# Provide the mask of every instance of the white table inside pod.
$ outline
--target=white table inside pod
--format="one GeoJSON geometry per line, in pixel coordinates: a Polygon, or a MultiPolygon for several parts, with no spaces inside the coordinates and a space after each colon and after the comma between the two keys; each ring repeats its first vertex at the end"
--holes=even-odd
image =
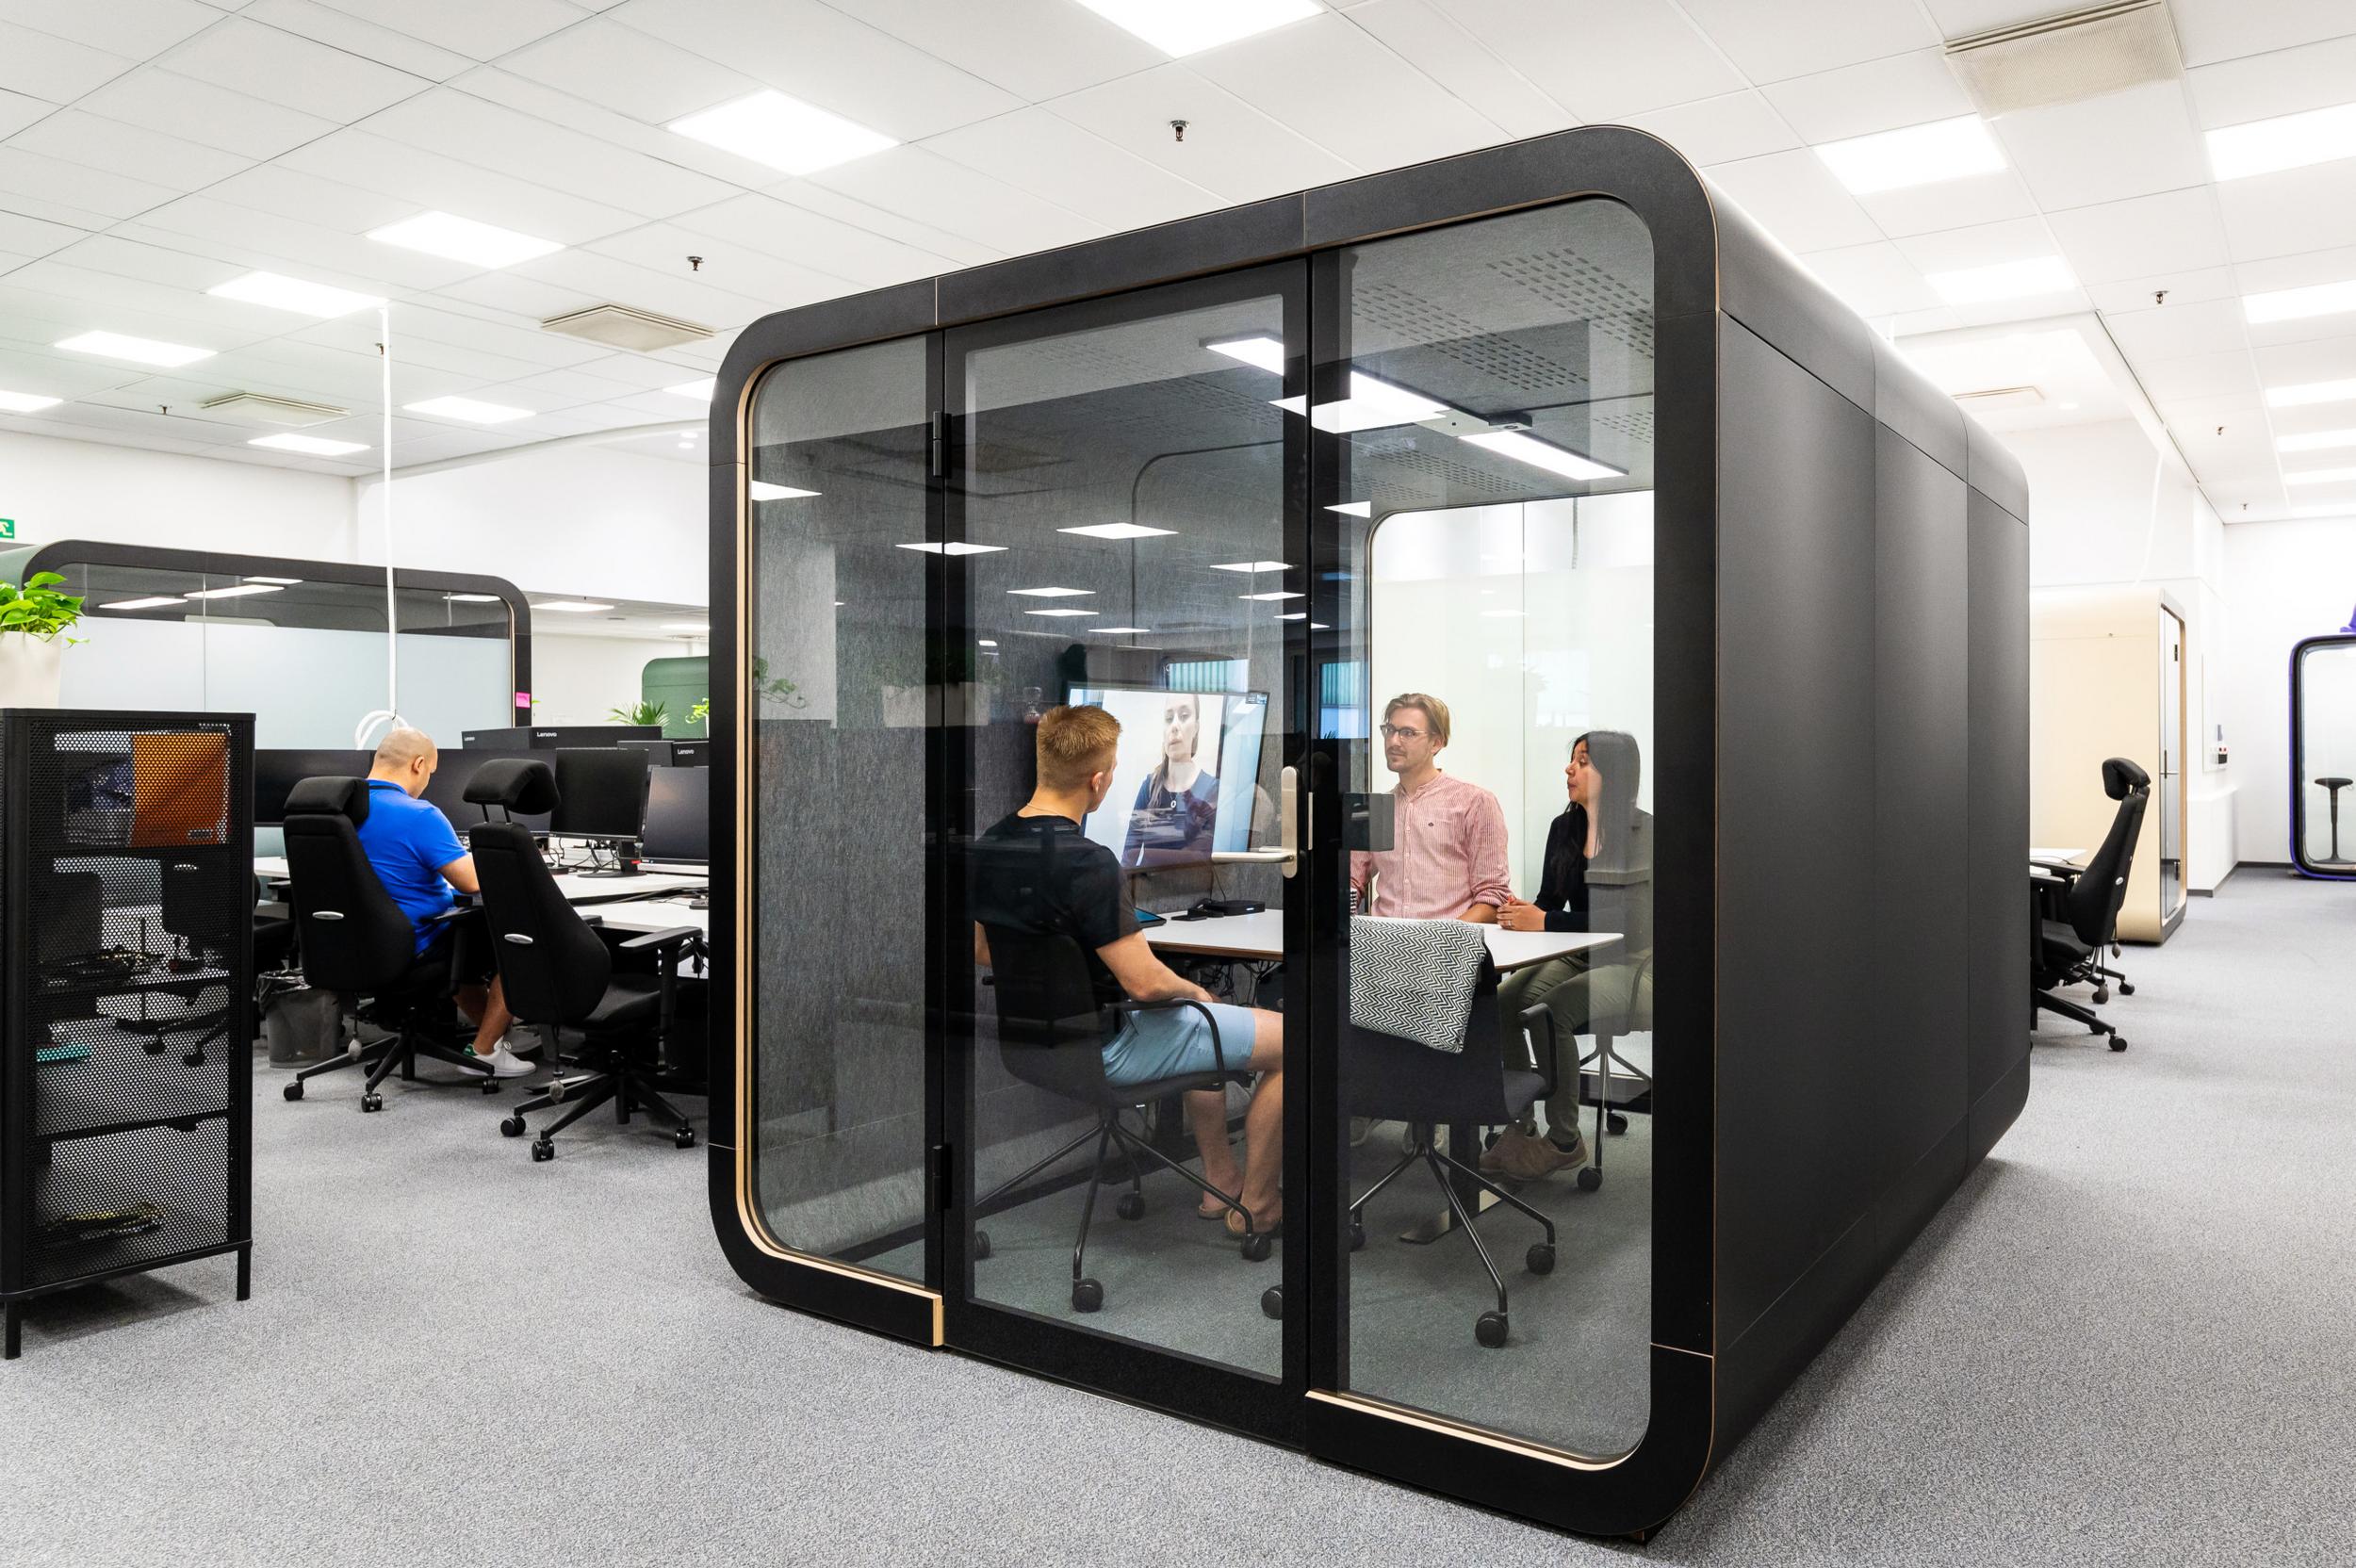
{"type": "MultiPolygon", "coordinates": [[[[581,905],[642,899],[671,891],[703,890],[709,883],[707,872],[665,870],[629,876],[601,876],[574,872],[553,874],[561,894],[571,904],[581,905]]],[[[270,882],[289,882],[291,877],[287,860],[283,857],[256,857],[254,863],[256,876],[270,882]]]]}
{"type": "MultiPolygon", "coordinates": [[[[1276,961],[1284,957],[1283,910],[1270,909],[1246,915],[1214,917],[1199,921],[1170,921],[1143,930],[1148,943],[1159,952],[1261,962],[1276,961]]],[[[1513,931],[1491,925],[1481,927],[1500,973],[1620,940],[1619,933],[1513,931]]]]}

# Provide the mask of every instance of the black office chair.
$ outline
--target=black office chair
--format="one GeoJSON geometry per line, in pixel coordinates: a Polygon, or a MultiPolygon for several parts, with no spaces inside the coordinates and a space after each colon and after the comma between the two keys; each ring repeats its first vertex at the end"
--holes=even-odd
{"type": "MultiPolygon", "coordinates": [[[[526,1114],[562,1103],[567,1107],[530,1146],[534,1162],[555,1157],[554,1135],[610,1100],[622,1125],[641,1109],[672,1127],[676,1147],[692,1149],[698,1140],[691,1123],[656,1087],[675,1006],[679,959],[701,952],[702,932],[680,926],[621,942],[621,952],[654,951],[662,960],[659,975],[614,974],[612,954],[597,930],[565,901],[526,825],[510,820],[486,822],[471,828],[470,841],[506,1004],[518,1021],[548,1029],[566,1066],[581,1070],[560,1077],[501,1121],[500,1132],[515,1138],[527,1131],[526,1114]],[[564,1031],[574,1031],[578,1043],[570,1053],[563,1050],[564,1031]]],[[[483,764],[465,791],[467,801],[529,813],[552,810],[558,801],[553,774],[544,760],[502,759],[483,764]]]]}
{"type": "Polygon", "coordinates": [[[1476,1341],[1484,1348],[1503,1347],[1510,1332],[1508,1290],[1449,1176],[1452,1171],[1543,1226],[1546,1239],[1530,1246],[1524,1260],[1530,1274],[1545,1276],[1554,1268],[1556,1228],[1552,1220],[1513,1193],[1439,1149],[1437,1130],[1450,1124],[1491,1126],[1519,1121],[1533,1103],[1554,1093],[1555,1034],[1553,1018],[1543,1005],[1531,1005],[1519,1015],[1527,1066],[1506,1062],[1498,1015],[1497,969],[1483,952],[1460,1049],[1452,1052],[1348,1021],[1343,1024],[1339,1070],[1342,1106],[1349,1116],[1404,1121],[1410,1128],[1410,1146],[1401,1158],[1349,1206],[1349,1241],[1353,1252],[1366,1246],[1365,1206],[1401,1172],[1420,1158],[1446,1197],[1459,1229],[1470,1239],[1495,1288],[1497,1307],[1476,1318],[1476,1341]]]}
{"type": "Polygon", "coordinates": [[[283,1091],[286,1101],[302,1101],[307,1079],[357,1065],[368,1069],[361,1099],[363,1112],[382,1110],[381,1085],[396,1069],[412,1081],[419,1055],[460,1069],[489,1095],[500,1089],[490,1067],[450,1039],[457,971],[453,964],[459,910],[444,920],[451,934],[420,955],[416,948],[416,927],[383,887],[359,842],[356,830],[368,815],[368,788],[362,778],[303,779],[289,792],[283,830],[303,977],[309,986],[336,994],[353,1019],[391,1030],[389,1037],[363,1048],[355,1033],[346,1054],[298,1071],[283,1091]]]}
{"type": "MultiPolygon", "coordinates": [[[[1129,1186],[1115,1207],[1121,1219],[1136,1220],[1145,1215],[1140,1155],[1178,1174],[1244,1220],[1243,1257],[1263,1261],[1272,1252],[1271,1236],[1257,1233],[1237,1194],[1225,1193],[1124,1125],[1121,1117],[1161,1098],[1248,1080],[1249,1042],[1238,1042],[1242,1060],[1231,1066],[1214,1016],[1199,1003],[1182,999],[1151,1003],[1125,1001],[1100,1007],[1081,947],[1068,936],[1039,936],[994,924],[985,926],[992,971],[986,982],[995,992],[1000,1060],[1015,1078],[1092,1110],[1095,1125],[983,1196],[973,1207],[978,1220],[999,1199],[1094,1139],[1096,1146],[1072,1254],[1072,1308],[1093,1313],[1103,1305],[1103,1286],[1086,1274],[1085,1254],[1097,1194],[1105,1178],[1105,1156],[1116,1147],[1127,1161],[1129,1186]],[[1182,1007],[1202,1011],[1212,1032],[1215,1070],[1116,1086],[1104,1078],[1102,1053],[1126,1015],[1182,1007]]],[[[988,1232],[975,1229],[973,1253],[978,1261],[991,1255],[988,1232]]]]}
{"type": "Polygon", "coordinates": [[[2096,985],[2096,1003],[2107,1000],[2102,955],[2104,947],[2115,943],[2117,916],[2123,903],[2134,854],[2150,794],[2149,773],[2128,759],[2113,758],[2102,764],[2105,792],[2119,804],[2102,845],[2083,868],[2057,861],[2037,862],[2057,884],[2043,901],[2034,939],[2033,1012],[2043,1009],[2086,1024],[2091,1032],[2106,1036],[2112,1051],[2124,1051],[2129,1043],[2089,1008],[2051,994],[2061,987],[2081,983],[2096,985]]]}
{"type": "Polygon", "coordinates": [[[1624,1106],[1641,1104],[1649,1112],[1654,1084],[1651,1075],[1621,1056],[1615,1048],[1618,1037],[1652,1030],[1652,959],[1649,952],[1638,961],[1629,1003],[1622,1012],[1591,1020],[1597,1047],[1579,1061],[1582,1097],[1592,1097],[1596,1109],[1596,1128],[1588,1165],[1579,1170],[1576,1181],[1581,1190],[1594,1191],[1602,1184],[1606,1135],[1623,1135],[1628,1130],[1624,1106]]]}

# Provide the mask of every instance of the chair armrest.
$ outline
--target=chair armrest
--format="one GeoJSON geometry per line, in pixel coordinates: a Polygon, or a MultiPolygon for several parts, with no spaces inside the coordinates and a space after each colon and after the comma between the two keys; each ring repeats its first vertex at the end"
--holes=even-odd
{"type": "Polygon", "coordinates": [[[699,928],[693,926],[679,926],[640,936],[618,944],[618,950],[627,952],[672,945],[690,939],[698,938],[703,934],[699,928]]]}
{"type": "Polygon", "coordinates": [[[1557,1092],[1557,1051],[1559,1040],[1556,1021],[1550,1010],[1543,1004],[1535,1004],[1522,1010],[1519,1016],[1523,1026],[1522,1035],[1525,1045],[1531,1052],[1531,1067],[1540,1073],[1542,1080],[1541,1099],[1551,1099],[1557,1092]],[[1542,1057],[1530,1036],[1534,1026],[1543,1026],[1546,1037],[1546,1047],[1542,1057]]]}
{"type": "Polygon", "coordinates": [[[428,918],[426,924],[431,925],[450,924],[467,918],[482,915],[483,909],[478,905],[459,905],[428,918]]]}
{"type": "Polygon", "coordinates": [[[2066,879],[2072,879],[2084,874],[2087,868],[2066,861],[2033,858],[2030,863],[2035,868],[2066,879]]]}

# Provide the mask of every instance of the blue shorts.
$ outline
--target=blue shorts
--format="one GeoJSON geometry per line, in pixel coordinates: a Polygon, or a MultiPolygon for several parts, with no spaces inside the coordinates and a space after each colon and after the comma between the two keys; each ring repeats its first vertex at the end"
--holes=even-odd
{"type": "MultiPolygon", "coordinates": [[[[1118,1086],[1218,1071],[1219,1065],[1203,1006],[1182,1005],[1126,1014],[1120,1031],[1103,1051],[1105,1080],[1118,1086]]],[[[1249,1071],[1255,1032],[1254,1009],[1220,1004],[1209,1004],[1206,1010],[1217,1019],[1219,1049],[1229,1071],[1249,1071]]]]}

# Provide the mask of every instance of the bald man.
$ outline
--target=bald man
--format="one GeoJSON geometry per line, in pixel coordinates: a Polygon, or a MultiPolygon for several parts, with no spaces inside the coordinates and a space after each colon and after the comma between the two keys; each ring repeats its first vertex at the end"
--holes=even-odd
{"type": "MultiPolygon", "coordinates": [[[[421,956],[435,943],[454,939],[448,927],[428,923],[455,905],[454,890],[475,894],[481,887],[473,858],[440,808],[419,798],[439,761],[432,738],[414,728],[395,728],[380,742],[368,780],[370,812],[357,833],[360,843],[384,889],[417,927],[417,951],[421,956]]],[[[501,1079],[529,1074],[534,1068],[518,1056],[504,1037],[513,1021],[495,973],[486,988],[479,981],[462,985],[457,995],[461,1009],[479,1022],[473,1051],[501,1079]]]]}

